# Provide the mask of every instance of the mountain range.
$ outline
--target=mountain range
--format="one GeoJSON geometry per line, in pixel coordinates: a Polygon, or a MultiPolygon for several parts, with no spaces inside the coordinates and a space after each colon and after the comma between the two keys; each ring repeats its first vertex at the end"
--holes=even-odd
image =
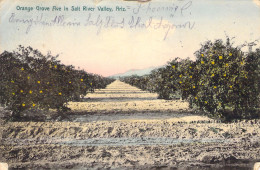
{"type": "Polygon", "coordinates": [[[109,76],[110,78],[114,78],[116,79],[120,77],[122,77],[134,75],[142,76],[148,74],[150,74],[152,70],[157,69],[163,66],[158,66],[156,67],[151,67],[143,69],[133,69],[126,71],[126,72],[113,75],[109,76]]]}

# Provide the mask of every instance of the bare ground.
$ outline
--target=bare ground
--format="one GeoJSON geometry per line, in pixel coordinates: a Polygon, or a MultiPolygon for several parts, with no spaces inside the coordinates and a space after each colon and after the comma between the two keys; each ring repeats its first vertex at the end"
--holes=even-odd
{"type": "Polygon", "coordinates": [[[73,102],[69,104],[72,110],[69,115],[73,122],[5,122],[1,121],[0,134],[2,137],[0,143],[0,162],[7,162],[12,169],[28,168],[33,169],[45,169],[49,168],[54,169],[151,169],[252,169],[253,163],[260,160],[260,120],[244,121],[226,124],[201,116],[192,114],[192,111],[188,109],[188,104],[183,101],[174,101],[156,100],[156,94],[147,93],[141,90],[118,81],[116,81],[103,90],[99,90],[95,93],[86,96],[87,102],[73,102]]]}

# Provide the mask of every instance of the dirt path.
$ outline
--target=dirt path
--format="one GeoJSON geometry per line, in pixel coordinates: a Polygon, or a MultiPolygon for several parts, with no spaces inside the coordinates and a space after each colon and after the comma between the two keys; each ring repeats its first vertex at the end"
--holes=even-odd
{"type": "Polygon", "coordinates": [[[205,117],[192,114],[188,107],[188,103],[183,101],[174,101],[156,100],[157,94],[149,93],[116,80],[105,89],[98,90],[92,94],[88,94],[85,98],[86,102],[72,102],[68,105],[73,109],[69,114],[73,122],[8,122],[0,126],[0,131],[2,131],[2,136],[0,148],[0,162],[8,162],[11,168],[29,168],[33,169],[37,168],[66,169],[128,169],[185,169],[252,169],[253,163],[260,160],[260,120],[244,121],[237,123],[224,124],[205,117]]]}
{"type": "Polygon", "coordinates": [[[155,93],[150,93],[129,85],[118,80],[116,80],[104,89],[96,90],[95,93],[90,93],[83,99],[87,102],[73,102],[69,103],[69,107],[75,112],[106,113],[126,113],[161,112],[171,112],[188,111],[188,103],[180,100],[176,101],[172,101],[160,100],[157,99],[158,95],[155,93]]]}
{"type": "Polygon", "coordinates": [[[157,99],[158,95],[155,93],[150,93],[129,85],[118,80],[108,85],[106,89],[97,90],[93,93],[88,94],[84,99],[87,102],[70,102],[69,106],[72,110],[71,117],[74,121],[79,122],[103,121],[124,120],[140,121],[141,120],[160,120],[173,119],[176,121],[206,120],[211,120],[206,117],[196,116],[195,118],[190,112],[187,102],[179,100],[163,100],[157,99]]]}

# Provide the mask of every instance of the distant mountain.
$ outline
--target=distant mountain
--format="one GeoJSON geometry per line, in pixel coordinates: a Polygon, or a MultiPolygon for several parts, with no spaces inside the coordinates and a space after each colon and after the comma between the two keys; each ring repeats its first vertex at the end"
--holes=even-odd
{"type": "Polygon", "coordinates": [[[120,77],[135,75],[142,76],[148,74],[150,74],[152,70],[162,67],[163,66],[158,66],[160,67],[151,67],[144,69],[134,69],[127,71],[123,73],[116,74],[108,77],[112,78],[116,78],[116,79],[120,77]]]}

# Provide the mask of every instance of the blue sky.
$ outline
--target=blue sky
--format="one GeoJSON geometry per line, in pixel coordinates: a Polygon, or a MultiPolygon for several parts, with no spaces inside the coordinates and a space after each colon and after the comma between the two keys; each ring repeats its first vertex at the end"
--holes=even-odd
{"type": "Polygon", "coordinates": [[[146,12],[149,3],[142,3],[142,11],[137,14],[133,14],[133,9],[137,9],[140,4],[136,2],[116,1],[110,0],[98,2],[86,1],[61,1],[55,0],[51,1],[41,0],[37,1],[27,0],[22,1],[12,0],[10,1],[2,1],[0,12],[1,19],[0,36],[0,52],[6,50],[11,51],[16,49],[19,44],[26,46],[31,46],[38,49],[44,53],[51,51],[53,55],[60,54],[59,59],[66,64],[72,64],[87,71],[100,74],[106,76],[124,72],[131,69],[139,69],[163,65],[175,57],[195,59],[193,53],[200,48],[200,44],[208,40],[225,39],[225,36],[235,37],[234,42],[238,45],[244,43],[245,41],[250,42],[260,38],[260,8],[258,0],[180,0],[155,0],[150,2],[150,7],[154,8],[163,7],[179,7],[173,18],[170,11],[146,12]],[[29,12],[16,10],[17,6],[30,6],[34,7],[39,6],[52,7],[53,5],[62,6],[88,6],[97,8],[99,6],[113,8],[114,12],[63,12],[39,12],[35,10],[29,12]],[[43,16],[44,20],[49,21],[53,20],[57,16],[64,15],[66,22],[81,22],[81,27],[62,27],[57,25],[52,27],[37,25],[32,25],[30,31],[26,34],[28,24],[14,23],[9,22],[13,12],[16,19],[29,19],[43,16]],[[107,16],[110,16],[117,22],[125,20],[125,24],[123,28],[103,28],[97,36],[98,28],[93,26],[83,26],[87,19],[90,13],[94,22],[98,16],[105,20],[107,16]],[[133,16],[136,20],[139,16],[142,22],[146,24],[152,16],[153,28],[144,29],[140,28],[134,29],[129,27],[128,23],[133,16]],[[166,37],[167,28],[152,29],[160,22],[161,18],[164,25],[174,25],[183,24],[189,22],[194,24],[193,29],[178,29],[174,27],[170,30],[166,37]],[[115,11],[115,6],[130,7],[124,12],[119,12],[115,11]],[[187,4],[192,4],[181,15],[180,9],[187,4]]]}

